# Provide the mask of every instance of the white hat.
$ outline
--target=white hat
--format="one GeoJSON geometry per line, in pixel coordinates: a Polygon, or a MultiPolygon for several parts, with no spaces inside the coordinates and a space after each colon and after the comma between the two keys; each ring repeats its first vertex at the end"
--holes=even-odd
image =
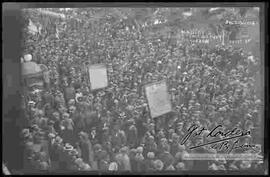
{"type": "Polygon", "coordinates": [[[32,59],[32,55],[31,54],[28,54],[24,55],[24,61],[27,62],[31,61],[32,59]]]}
{"type": "Polygon", "coordinates": [[[29,101],[28,104],[35,104],[35,102],[33,101],[29,101]]]}
{"type": "Polygon", "coordinates": [[[108,170],[111,171],[117,171],[118,170],[118,166],[116,162],[111,162],[113,163],[110,163],[108,170]]]}
{"type": "Polygon", "coordinates": [[[55,134],[51,133],[50,133],[47,135],[51,138],[55,138],[57,136],[55,134]]]}

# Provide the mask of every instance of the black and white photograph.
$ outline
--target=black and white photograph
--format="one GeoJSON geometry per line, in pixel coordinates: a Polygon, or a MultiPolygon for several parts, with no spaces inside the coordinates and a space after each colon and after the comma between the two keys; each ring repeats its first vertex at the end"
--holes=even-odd
{"type": "Polygon", "coordinates": [[[265,51],[265,21],[264,17],[265,7],[263,3],[238,3],[227,5],[222,3],[194,4],[190,2],[176,5],[154,3],[137,5],[127,3],[119,6],[115,3],[96,5],[80,3],[71,6],[60,3],[50,6],[40,2],[35,6],[10,3],[12,8],[18,5],[15,22],[4,19],[13,17],[4,11],[2,27],[3,62],[2,137],[2,173],[6,175],[49,174],[97,174],[101,175],[114,174],[120,175],[129,174],[147,175],[152,174],[209,174],[213,173],[224,174],[234,173],[241,174],[259,174],[268,175],[268,160],[265,156],[266,126],[264,108],[265,98],[265,51]],[[12,34],[12,30],[19,30],[18,35],[12,34]],[[19,38],[17,43],[10,38],[19,38]]]}

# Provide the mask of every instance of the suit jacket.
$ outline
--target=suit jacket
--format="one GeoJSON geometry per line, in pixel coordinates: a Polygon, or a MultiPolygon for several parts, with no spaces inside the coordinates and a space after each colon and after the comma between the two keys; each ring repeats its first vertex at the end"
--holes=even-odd
{"type": "Polygon", "coordinates": [[[178,151],[178,146],[180,145],[176,142],[172,142],[170,147],[171,147],[170,151],[173,156],[175,156],[178,151]]]}
{"type": "Polygon", "coordinates": [[[113,147],[118,147],[118,148],[125,144],[126,144],[126,136],[124,131],[119,131],[121,132],[117,132],[113,137],[112,135],[112,143],[113,147]]]}
{"type": "Polygon", "coordinates": [[[80,141],[81,154],[82,158],[85,161],[83,162],[90,163],[92,165],[94,162],[94,154],[91,142],[88,140],[81,141],[83,140],[80,141]]]}

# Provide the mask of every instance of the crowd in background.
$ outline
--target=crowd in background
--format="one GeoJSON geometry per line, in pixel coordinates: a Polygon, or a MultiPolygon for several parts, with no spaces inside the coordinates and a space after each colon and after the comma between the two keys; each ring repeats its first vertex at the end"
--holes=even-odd
{"type": "MultiPolygon", "coordinates": [[[[34,90],[24,99],[22,107],[24,111],[24,127],[22,131],[23,143],[25,147],[25,171],[30,173],[35,170],[56,171],[80,170],[85,171],[124,171],[139,172],[170,171],[217,170],[260,169],[262,164],[258,161],[228,160],[211,160],[205,161],[187,160],[185,157],[194,152],[207,153],[219,153],[215,149],[201,148],[190,150],[189,147],[205,142],[207,138],[197,138],[188,140],[184,145],[180,143],[190,126],[194,123],[210,130],[221,123],[225,131],[236,127],[253,130],[251,135],[240,139],[242,143],[260,144],[260,134],[257,130],[261,125],[261,112],[262,102],[259,97],[254,86],[255,80],[255,73],[260,70],[260,58],[253,57],[251,53],[225,45],[218,45],[212,48],[195,44],[176,42],[172,39],[155,37],[147,38],[136,29],[120,23],[112,28],[104,22],[101,32],[95,36],[96,41],[88,40],[90,27],[86,25],[78,29],[67,28],[59,36],[51,35],[44,37],[29,35],[25,38],[26,52],[33,55],[33,61],[47,66],[50,72],[50,82],[46,84],[46,89],[39,91],[34,90]],[[171,100],[173,111],[157,118],[151,118],[143,85],[161,80],[166,80],[171,100]],[[89,85],[86,61],[90,64],[106,63],[108,71],[109,87],[91,92],[89,85]]],[[[250,152],[250,149],[240,149],[239,152],[250,152]]]]}

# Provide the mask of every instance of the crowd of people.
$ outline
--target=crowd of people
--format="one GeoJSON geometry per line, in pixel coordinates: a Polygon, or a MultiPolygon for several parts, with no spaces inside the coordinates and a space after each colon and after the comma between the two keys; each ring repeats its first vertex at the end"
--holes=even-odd
{"type": "MultiPolygon", "coordinates": [[[[52,34],[45,37],[26,35],[24,43],[26,53],[30,53],[33,57],[33,61],[47,66],[50,72],[50,80],[46,85],[46,89],[29,91],[29,96],[25,96],[22,107],[24,111],[24,127],[22,131],[23,143],[25,147],[25,171],[31,173],[35,171],[124,171],[135,172],[178,171],[234,170],[261,169],[261,161],[227,160],[215,160],[199,161],[185,159],[189,154],[198,152],[207,153],[220,153],[216,150],[204,148],[192,149],[188,148],[204,142],[208,139],[190,139],[185,144],[181,144],[181,140],[193,123],[210,129],[220,124],[228,131],[235,126],[240,128],[253,130],[251,136],[240,138],[241,142],[245,143],[262,144],[259,137],[263,137],[257,130],[261,125],[261,118],[262,102],[256,91],[254,84],[255,73],[260,70],[260,59],[245,51],[225,45],[218,45],[212,48],[194,44],[177,42],[172,39],[145,36],[138,30],[123,23],[112,26],[109,19],[105,18],[100,28],[85,25],[76,29],[66,27],[65,31],[56,36],[52,34]],[[150,116],[147,100],[144,91],[144,85],[161,80],[166,80],[171,100],[173,111],[160,117],[154,118],[150,116]],[[109,86],[103,89],[90,91],[87,64],[96,64],[106,63],[108,71],[109,86]],[[95,29],[99,31],[94,37],[88,29],[95,29]]],[[[238,152],[249,153],[250,149],[243,149],[238,152]]]]}

